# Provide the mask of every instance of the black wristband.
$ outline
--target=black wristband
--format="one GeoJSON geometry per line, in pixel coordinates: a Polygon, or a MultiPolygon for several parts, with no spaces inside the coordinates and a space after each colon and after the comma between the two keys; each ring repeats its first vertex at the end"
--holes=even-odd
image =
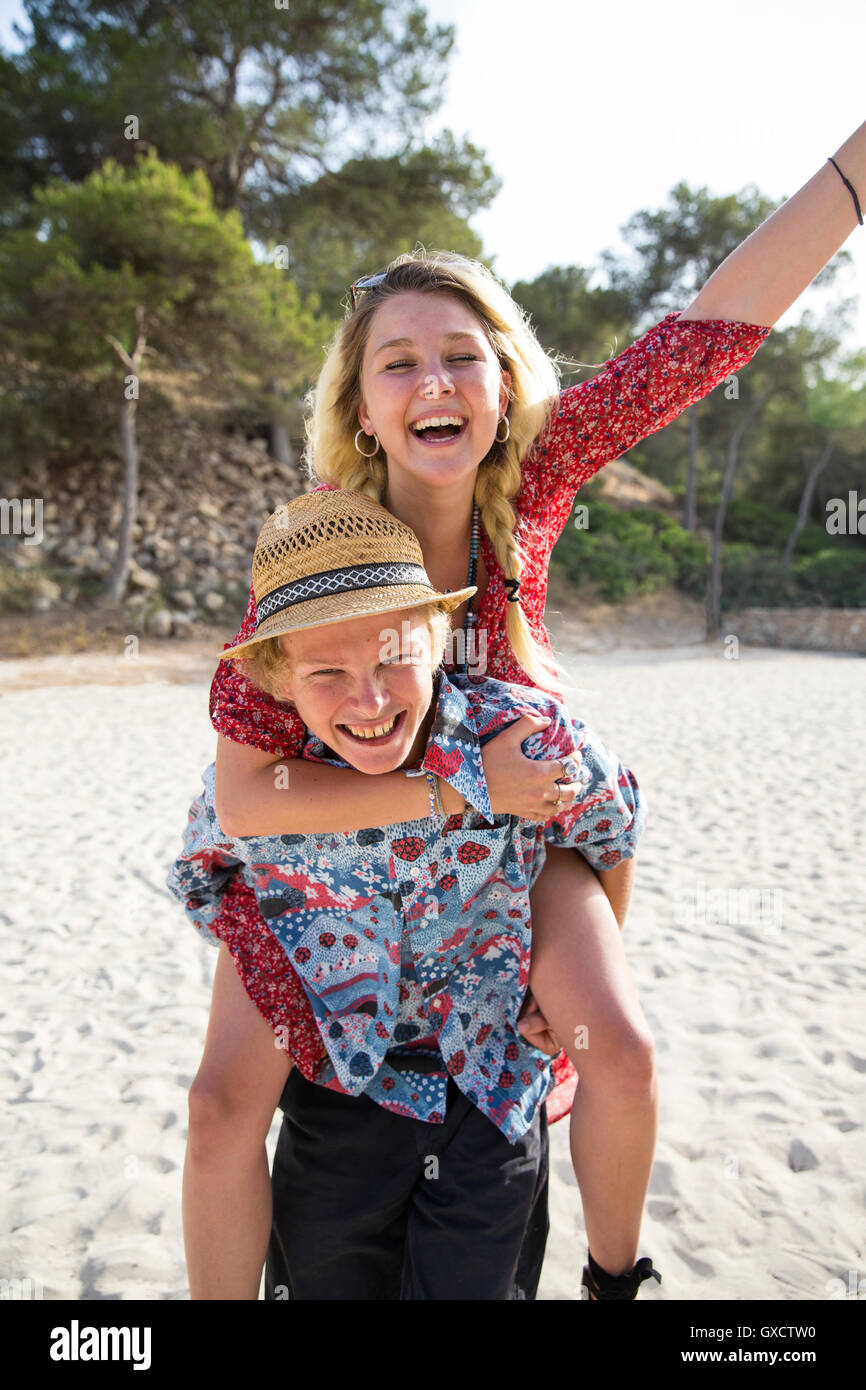
{"type": "Polygon", "coordinates": [[[862,214],[858,198],[855,189],[839,168],[832,156],[827,158],[833,164],[845,184],[848,188],[853,199],[858,220],[861,226],[864,221],[862,214]]]}

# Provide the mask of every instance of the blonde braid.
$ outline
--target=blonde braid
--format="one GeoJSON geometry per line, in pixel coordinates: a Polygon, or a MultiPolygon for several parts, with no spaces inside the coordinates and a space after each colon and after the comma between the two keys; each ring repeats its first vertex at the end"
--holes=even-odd
{"type": "MultiPolygon", "coordinates": [[[[506,578],[519,580],[523,571],[523,555],[515,534],[516,515],[510,500],[519,490],[521,471],[516,445],[510,440],[501,447],[500,461],[481,464],[474,492],[481,519],[506,578]]],[[[513,651],[520,665],[539,687],[555,691],[562,682],[562,674],[554,657],[535,640],[519,601],[506,604],[506,632],[513,651]]]]}

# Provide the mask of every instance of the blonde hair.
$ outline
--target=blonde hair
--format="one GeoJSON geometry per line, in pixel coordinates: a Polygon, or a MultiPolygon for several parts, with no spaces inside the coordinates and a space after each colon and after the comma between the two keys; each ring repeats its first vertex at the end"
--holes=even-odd
{"type": "MultiPolygon", "coordinates": [[[[291,700],[284,694],[285,682],[291,670],[290,641],[284,646],[280,636],[271,636],[256,644],[253,655],[245,660],[244,673],[247,678],[278,702],[292,704],[291,700]]],[[[413,618],[425,621],[431,635],[431,665],[434,673],[441,664],[450,629],[450,615],[436,603],[419,606],[413,610],[413,618]]],[[[382,614],[383,620],[393,616],[388,611],[382,614]]],[[[288,639],[292,637],[289,633],[282,635],[288,639]]]]}
{"type": "MultiPolygon", "coordinates": [[[[365,292],[335,333],[315,387],[308,392],[304,461],[309,478],[367,495],[381,504],[387,483],[387,467],[382,457],[362,458],[353,444],[358,427],[357,412],[362,400],[361,367],[374,313],[385,300],[404,292],[449,293],[462,301],[479,320],[499,365],[511,374],[508,413],[511,433],[505,442],[496,441],[479,466],[474,493],[483,523],[505,577],[520,580],[525,560],[515,535],[516,515],[510,499],[517,495],[521,482],[521,464],[537,436],[549,421],[560,390],[559,364],[540,345],[527,315],[483,263],[448,251],[427,252],[423,247],[396,257],[388,266],[385,281],[365,292]]],[[[538,686],[554,691],[564,677],[553,654],[535,640],[519,602],[507,603],[506,634],[518,663],[538,686]]]]}

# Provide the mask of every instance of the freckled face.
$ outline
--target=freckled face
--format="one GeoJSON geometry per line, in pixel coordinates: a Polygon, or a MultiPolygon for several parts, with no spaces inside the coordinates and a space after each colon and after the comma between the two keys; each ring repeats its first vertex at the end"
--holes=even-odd
{"type": "Polygon", "coordinates": [[[448,294],[411,291],[386,299],[372,318],[361,371],[362,404],[357,415],[362,426],[379,437],[393,482],[395,470],[434,486],[445,486],[475,471],[492,446],[499,421],[506,409],[511,376],[500,367],[479,320],[461,300],[448,294]],[[426,419],[443,421],[420,430],[416,427],[426,419]]]}
{"type": "Polygon", "coordinates": [[[432,718],[433,671],[430,628],[414,609],[409,609],[347,620],[282,636],[280,642],[292,665],[283,691],[309,729],[332,750],[360,771],[373,774],[387,772],[410,764],[424,752],[432,718]]]}

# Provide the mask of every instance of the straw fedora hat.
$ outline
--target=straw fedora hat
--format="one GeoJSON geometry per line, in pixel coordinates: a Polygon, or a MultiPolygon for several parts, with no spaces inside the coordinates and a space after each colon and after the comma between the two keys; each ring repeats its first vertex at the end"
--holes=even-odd
{"type": "Polygon", "coordinates": [[[455,609],[477,591],[475,585],[445,594],[436,592],[426,572],[420,545],[413,531],[376,502],[362,494],[340,489],[309,492],[280,507],[266,521],[259,532],[252,563],[252,584],[256,601],[257,623],[255,635],[218,653],[221,660],[252,655],[252,647],[267,638],[349,619],[434,603],[447,612],[455,609]]]}

